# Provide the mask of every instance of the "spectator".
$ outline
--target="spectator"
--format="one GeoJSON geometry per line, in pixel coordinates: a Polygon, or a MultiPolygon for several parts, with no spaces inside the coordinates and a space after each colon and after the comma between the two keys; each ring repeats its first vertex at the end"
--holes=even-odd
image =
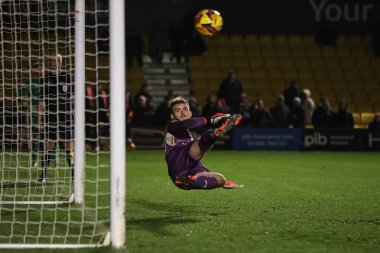
{"type": "Polygon", "coordinates": [[[306,119],[305,112],[301,105],[301,100],[299,97],[295,97],[293,102],[293,106],[291,110],[290,116],[291,122],[291,126],[292,124],[293,128],[303,128],[305,127],[306,119]]]}
{"type": "Polygon", "coordinates": [[[375,114],[375,115],[373,119],[368,125],[368,129],[371,130],[376,129],[380,129],[380,113],[379,113],[375,114]]]}
{"type": "Polygon", "coordinates": [[[294,99],[297,95],[298,97],[298,85],[297,81],[293,80],[292,80],[289,87],[287,88],[283,91],[283,95],[285,99],[285,104],[290,108],[292,108],[294,99]]]}
{"type": "Polygon", "coordinates": [[[209,95],[207,98],[206,104],[203,108],[202,111],[202,115],[206,117],[208,117],[218,113],[221,112],[221,111],[218,105],[218,99],[216,95],[209,95]]]}
{"type": "Polygon", "coordinates": [[[251,126],[254,128],[267,127],[271,126],[273,122],[273,119],[271,115],[264,107],[264,102],[262,99],[258,99],[254,107],[251,108],[250,119],[251,126]]]}
{"type": "Polygon", "coordinates": [[[224,99],[218,99],[217,104],[218,102],[218,107],[220,110],[220,112],[225,113],[231,113],[231,109],[230,108],[226,102],[226,100],[224,99]]]}
{"type": "Polygon", "coordinates": [[[281,128],[285,128],[289,127],[290,121],[290,110],[285,104],[285,99],[283,95],[281,95],[277,97],[277,101],[275,106],[270,109],[270,113],[273,119],[273,127],[281,128]]]}
{"type": "Polygon", "coordinates": [[[125,99],[126,109],[126,132],[127,148],[132,150],[136,149],[136,146],[132,138],[132,134],[131,129],[133,116],[134,102],[133,97],[129,91],[127,91],[126,94],[125,99]]]}
{"type": "Polygon", "coordinates": [[[152,30],[150,31],[149,38],[149,55],[152,61],[152,63],[159,64],[162,62],[164,47],[165,49],[166,37],[166,33],[163,28],[163,27],[159,21],[156,21],[153,26],[152,30]]]}
{"type": "Polygon", "coordinates": [[[185,37],[183,28],[177,25],[173,25],[169,30],[169,35],[170,45],[172,53],[172,60],[174,60],[178,63],[180,63],[183,55],[184,55],[184,39],[185,41],[184,35],[185,37]]]}
{"type": "Polygon", "coordinates": [[[347,102],[344,100],[340,100],[338,105],[338,109],[336,113],[334,113],[333,118],[333,125],[335,128],[348,129],[353,129],[355,124],[354,121],[352,113],[347,110],[347,102]]]}
{"type": "Polygon", "coordinates": [[[192,117],[200,117],[201,113],[200,114],[200,110],[198,106],[197,101],[195,97],[190,97],[188,100],[188,102],[190,106],[190,108],[192,112],[192,117]]]}
{"type": "Polygon", "coordinates": [[[311,97],[311,91],[308,89],[303,89],[301,93],[300,94],[301,101],[301,105],[305,112],[306,118],[306,124],[312,124],[312,115],[314,111],[315,107],[315,105],[314,101],[311,97]]]}
{"type": "Polygon", "coordinates": [[[86,149],[90,151],[95,149],[97,145],[97,140],[96,142],[97,134],[97,108],[97,95],[94,88],[92,84],[86,84],[85,110],[85,125],[86,145],[86,149]]]}
{"type": "Polygon", "coordinates": [[[205,50],[206,52],[207,47],[199,33],[194,30],[194,28],[192,28],[192,31],[189,36],[188,35],[185,41],[185,45],[186,57],[191,56],[202,55],[205,50]]]}
{"type": "Polygon", "coordinates": [[[100,138],[99,143],[100,147],[99,148],[103,150],[109,150],[110,124],[109,111],[110,113],[109,92],[109,86],[105,84],[101,84],[103,85],[99,85],[98,100],[98,134],[100,138]]]}
{"type": "MultiPolygon", "coordinates": [[[[32,152],[32,166],[38,166],[37,161],[39,154],[39,150],[40,142],[39,138],[40,132],[41,117],[39,111],[40,89],[41,83],[41,79],[44,75],[44,68],[43,64],[39,62],[35,62],[32,66],[31,74],[30,78],[26,79],[20,88],[19,93],[19,104],[25,114],[26,118],[24,119],[31,127],[27,126],[27,132],[31,131],[31,144],[29,150],[33,151],[32,152]]],[[[3,111],[0,112],[3,113],[3,111]]]]}
{"type": "Polygon", "coordinates": [[[319,104],[315,110],[314,111],[312,117],[312,122],[315,128],[327,128],[332,127],[333,113],[327,97],[323,96],[320,100],[319,104]]]}
{"type": "Polygon", "coordinates": [[[138,97],[134,112],[133,126],[138,127],[151,127],[155,122],[154,118],[155,114],[155,113],[152,106],[151,100],[142,95],[138,97]]]}
{"type": "Polygon", "coordinates": [[[241,95],[238,109],[238,113],[242,115],[243,117],[238,127],[249,127],[250,117],[250,111],[249,111],[252,105],[251,104],[248,99],[247,95],[243,92],[241,95]]]}
{"type": "Polygon", "coordinates": [[[141,86],[139,91],[135,96],[134,101],[137,101],[140,96],[143,96],[148,99],[152,100],[152,97],[150,93],[151,89],[151,85],[150,87],[147,83],[144,82],[141,86]]]}
{"type": "Polygon", "coordinates": [[[126,55],[128,67],[129,68],[133,66],[133,59],[135,58],[139,67],[142,67],[142,63],[143,45],[143,41],[141,37],[134,30],[131,34],[126,37],[126,55]]]}
{"type": "Polygon", "coordinates": [[[157,125],[161,127],[165,127],[168,120],[170,120],[170,114],[169,101],[171,97],[171,96],[168,95],[164,97],[164,101],[158,105],[158,106],[156,109],[155,114],[157,122],[157,125]]]}
{"type": "Polygon", "coordinates": [[[228,76],[221,82],[218,92],[218,98],[221,99],[225,99],[227,105],[229,106],[231,113],[233,113],[237,112],[238,107],[238,103],[241,95],[244,91],[241,83],[239,79],[237,79],[236,74],[234,70],[230,69],[228,72],[228,76]]]}

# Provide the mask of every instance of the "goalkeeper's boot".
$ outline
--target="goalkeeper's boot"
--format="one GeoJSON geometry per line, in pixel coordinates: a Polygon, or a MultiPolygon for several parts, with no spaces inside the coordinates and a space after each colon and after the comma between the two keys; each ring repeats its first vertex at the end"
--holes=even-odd
{"type": "Polygon", "coordinates": [[[226,181],[226,182],[223,186],[224,189],[237,189],[245,187],[243,186],[245,185],[237,184],[233,183],[235,182],[230,181],[226,181]]]}
{"type": "Polygon", "coordinates": [[[240,114],[234,114],[229,118],[216,130],[214,134],[216,137],[220,137],[224,136],[236,126],[239,124],[242,119],[242,115],[240,114]]]}
{"type": "Polygon", "coordinates": [[[195,176],[186,176],[182,178],[177,178],[174,183],[179,187],[182,188],[186,189],[190,189],[191,188],[193,183],[196,181],[197,177],[195,176]]]}

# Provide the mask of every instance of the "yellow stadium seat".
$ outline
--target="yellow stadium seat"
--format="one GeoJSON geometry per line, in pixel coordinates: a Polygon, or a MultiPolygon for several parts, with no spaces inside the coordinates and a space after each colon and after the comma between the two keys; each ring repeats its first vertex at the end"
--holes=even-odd
{"type": "Polygon", "coordinates": [[[304,34],[303,39],[304,45],[308,46],[312,45],[316,45],[314,38],[315,38],[315,35],[309,34],[305,35],[304,34]]]}
{"type": "Polygon", "coordinates": [[[289,58],[292,56],[292,52],[291,48],[287,45],[281,45],[283,44],[276,46],[277,51],[277,55],[280,56],[290,57],[289,58]]]}
{"type": "Polygon", "coordinates": [[[213,42],[217,45],[228,45],[229,43],[229,39],[227,35],[221,34],[217,34],[219,35],[209,39],[214,41],[213,42]]]}
{"type": "Polygon", "coordinates": [[[330,68],[334,68],[339,67],[340,69],[340,65],[339,58],[335,56],[326,56],[325,55],[324,60],[326,67],[330,68]]]}
{"type": "Polygon", "coordinates": [[[257,46],[248,46],[247,49],[247,54],[251,57],[261,56],[262,55],[261,50],[261,48],[257,46]]]}
{"type": "Polygon", "coordinates": [[[303,45],[303,39],[301,35],[289,35],[289,39],[288,40],[290,45],[295,46],[299,45],[303,45]]]}
{"type": "Polygon", "coordinates": [[[246,35],[244,39],[245,44],[248,46],[253,46],[258,45],[258,39],[257,35],[246,35]]]}
{"type": "Polygon", "coordinates": [[[202,56],[192,56],[189,58],[189,62],[190,66],[197,65],[203,64],[202,63],[203,61],[202,56]]]}
{"type": "Polygon", "coordinates": [[[360,114],[361,118],[361,122],[363,125],[368,126],[369,123],[374,119],[375,113],[371,112],[363,112],[360,114]]]}
{"type": "Polygon", "coordinates": [[[264,63],[266,67],[273,66],[280,66],[280,62],[277,56],[275,55],[269,55],[264,58],[264,63]]]}
{"type": "Polygon", "coordinates": [[[372,105],[368,103],[364,104],[356,104],[357,107],[359,112],[374,112],[372,105]]]}
{"type": "Polygon", "coordinates": [[[363,37],[360,35],[348,35],[346,39],[346,43],[351,46],[359,45],[363,43],[363,37]]]}
{"type": "Polygon", "coordinates": [[[362,125],[361,114],[359,113],[352,113],[355,124],[356,125],[362,125]]]}
{"type": "Polygon", "coordinates": [[[356,58],[362,56],[367,56],[369,55],[368,46],[364,46],[360,45],[361,46],[355,46],[351,47],[351,51],[352,55],[356,58]]]}
{"type": "Polygon", "coordinates": [[[355,57],[355,60],[356,64],[359,68],[363,68],[368,69],[372,68],[372,66],[371,57],[369,56],[357,56],[359,57],[355,57]]]}
{"type": "Polygon", "coordinates": [[[345,56],[347,57],[340,57],[340,66],[342,66],[344,68],[349,68],[356,67],[355,59],[354,58],[350,56],[345,56]]]}
{"type": "Polygon", "coordinates": [[[248,56],[246,55],[234,55],[234,64],[236,68],[241,67],[250,67],[250,60],[248,56]]]}
{"type": "Polygon", "coordinates": [[[347,45],[341,45],[337,47],[337,56],[340,57],[347,57],[347,56],[351,57],[351,50],[349,46],[347,45]]]}
{"type": "Polygon", "coordinates": [[[322,55],[320,47],[316,45],[310,45],[308,46],[307,46],[305,50],[306,50],[306,55],[307,53],[308,57],[312,58],[317,57],[322,57],[322,55]]]}
{"type": "Polygon", "coordinates": [[[277,54],[276,49],[273,45],[269,45],[265,44],[261,46],[261,51],[264,56],[278,55],[277,54]]]}
{"type": "Polygon", "coordinates": [[[229,39],[230,45],[231,45],[235,47],[240,47],[244,45],[244,37],[241,35],[230,35],[229,39]]]}
{"type": "Polygon", "coordinates": [[[278,46],[281,45],[287,46],[289,42],[288,41],[288,36],[284,34],[278,34],[280,35],[275,35],[273,39],[275,44],[278,46]]]}
{"type": "Polygon", "coordinates": [[[335,47],[331,46],[324,46],[326,47],[322,47],[321,51],[323,56],[327,57],[332,56],[336,56],[336,51],[335,47]]]}
{"type": "Polygon", "coordinates": [[[292,53],[293,57],[297,58],[298,57],[306,57],[306,51],[304,47],[303,46],[295,45],[297,46],[292,46],[292,53]]]}
{"type": "Polygon", "coordinates": [[[273,36],[272,35],[268,35],[267,34],[263,35],[259,35],[258,37],[259,43],[261,45],[266,45],[273,46],[274,44],[273,40],[273,36]]]}

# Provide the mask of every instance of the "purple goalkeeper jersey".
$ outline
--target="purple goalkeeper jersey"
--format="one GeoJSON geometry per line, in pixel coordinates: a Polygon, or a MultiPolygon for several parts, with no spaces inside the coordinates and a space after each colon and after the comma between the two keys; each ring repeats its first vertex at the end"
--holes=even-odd
{"type": "Polygon", "coordinates": [[[196,128],[206,125],[206,120],[202,117],[197,117],[182,121],[174,120],[170,120],[167,125],[166,129],[165,138],[165,145],[166,161],[168,165],[168,172],[173,181],[177,178],[180,178],[184,176],[193,175],[201,171],[207,171],[206,167],[203,167],[199,160],[192,159],[189,155],[189,150],[191,145],[194,140],[190,132],[190,129],[196,128]]]}

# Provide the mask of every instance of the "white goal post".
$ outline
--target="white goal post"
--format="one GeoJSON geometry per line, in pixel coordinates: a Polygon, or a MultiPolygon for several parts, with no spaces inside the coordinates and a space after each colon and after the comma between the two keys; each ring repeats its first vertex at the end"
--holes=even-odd
{"type": "Polygon", "coordinates": [[[0,228],[0,248],[78,248],[111,245],[116,248],[123,247],[125,243],[126,151],[125,122],[125,79],[124,0],[105,1],[101,0],[88,1],[82,0],[2,0],[0,4],[0,228]]]}

